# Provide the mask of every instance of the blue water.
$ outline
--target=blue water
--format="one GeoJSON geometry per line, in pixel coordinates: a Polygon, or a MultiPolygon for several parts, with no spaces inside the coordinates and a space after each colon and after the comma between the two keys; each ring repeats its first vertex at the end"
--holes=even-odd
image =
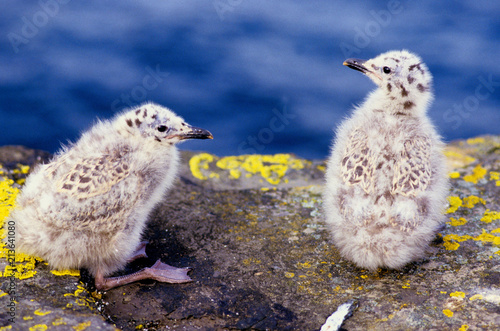
{"type": "Polygon", "coordinates": [[[306,158],[323,158],[327,156],[334,129],[350,112],[353,105],[361,102],[374,85],[360,73],[341,66],[347,57],[369,58],[388,50],[406,48],[420,55],[433,73],[436,98],[429,114],[446,141],[483,134],[500,134],[500,61],[500,2],[487,0],[453,1],[303,1],[299,0],[117,1],[93,1],[43,0],[3,3],[0,14],[0,145],[19,144],[54,152],[64,143],[73,141],[98,118],[109,118],[120,109],[149,100],[168,106],[190,123],[210,130],[216,138],[212,141],[190,141],[180,145],[183,149],[208,151],[220,155],[252,153],[294,153],[306,158]]]}

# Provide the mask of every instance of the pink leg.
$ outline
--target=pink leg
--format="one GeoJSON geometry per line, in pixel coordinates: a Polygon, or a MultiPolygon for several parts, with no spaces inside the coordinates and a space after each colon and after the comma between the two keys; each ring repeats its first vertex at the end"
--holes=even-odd
{"type": "Polygon", "coordinates": [[[137,259],[142,258],[147,258],[146,249],[145,251],[146,246],[148,243],[148,241],[143,241],[139,243],[139,245],[134,253],[127,261],[129,263],[137,259]]]}
{"type": "Polygon", "coordinates": [[[102,273],[98,272],[95,278],[96,289],[105,291],[109,289],[145,279],[153,279],[161,282],[172,283],[182,283],[191,282],[192,280],[187,274],[192,268],[175,268],[158,260],[152,267],[143,269],[129,275],[105,278],[102,273]]]}

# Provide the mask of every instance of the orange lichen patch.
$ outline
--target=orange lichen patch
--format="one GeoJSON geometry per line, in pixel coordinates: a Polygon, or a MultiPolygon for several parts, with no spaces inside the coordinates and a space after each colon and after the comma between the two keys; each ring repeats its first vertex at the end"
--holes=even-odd
{"type": "Polygon", "coordinates": [[[452,226],[458,226],[463,225],[467,223],[467,220],[462,217],[458,218],[460,219],[450,218],[450,222],[448,222],[446,223],[452,226]]]}
{"type": "Polygon", "coordinates": [[[479,197],[472,195],[471,196],[465,197],[463,199],[463,207],[468,208],[473,208],[476,204],[481,203],[484,205],[486,204],[485,200],[479,197]]]}
{"type": "Polygon", "coordinates": [[[472,174],[464,176],[463,179],[468,182],[473,182],[471,183],[477,184],[477,183],[480,179],[484,178],[487,173],[487,170],[480,165],[479,164],[472,170],[472,174]]]}
{"type": "Polygon", "coordinates": [[[492,211],[491,212],[488,208],[484,213],[483,217],[479,220],[486,223],[490,223],[495,220],[499,220],[500,218],[500,212],[492,211]]]}
{"type": "Polygon", "coordinates": [[[446,211],[445,213],[454,213],[461,205],[462,207],[462,200],[457,196],[448,196],[447,199],[450,205],[450,206],[446,211]]]}

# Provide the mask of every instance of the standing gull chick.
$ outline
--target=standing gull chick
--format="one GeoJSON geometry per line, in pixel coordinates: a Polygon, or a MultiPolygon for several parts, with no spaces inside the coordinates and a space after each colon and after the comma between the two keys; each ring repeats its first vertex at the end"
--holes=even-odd
{"type": "Polygon", "coordinates": [[[16,225],[16,251],[38,256],[48,261],[51,266],[58,269],[86,268],[94,275],[97,289],[104,290],[143,279],[154,279],[162,282],[179,283],[192,281],[187,274],[189,268],[178,269],[158,261],[151,267],[126,276],[106,277],[121,268],[129,261],[145,255],[145,243],[141,243],[140,239],[150,212],[172,185],[176,175],[179,157],[175,144],[186,139],[213,139],[211,132],[185,124],[183,119],[168,109],[153,103],[148,103],[120,114],[111,120],[99,122],[70,147],[64,149],[48,164],[37,167],[28,178],[10,218],[16,225]]]}
{"type": "Polygon", "coordinates": [[[445,160],[442,153],[443,143],[426,114],[433,95],[431,90],[432,78],[428,69],[418,56],[404,50],[387,52],[367,61],[356,59],[348,59],[343,64],[367,75],[378,87],[367,98],[363,104],[355,109],[351,117],[343,122],[336,132],[336,137],[327,166],[324,205],[326,220],[333,235],[333,240],[342,255],[361,267],[373,270],[379,267],[396,269],[424,256],[426,248],[442,224],[443,216],[441,212],[444,204],[448,186],[445,170],[445,160]]]}

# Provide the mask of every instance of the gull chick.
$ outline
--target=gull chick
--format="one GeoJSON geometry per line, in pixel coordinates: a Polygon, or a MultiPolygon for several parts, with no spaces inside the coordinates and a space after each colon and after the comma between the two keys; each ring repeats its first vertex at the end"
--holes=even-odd
{"type": "Polygon", "coordinates": [[[326,221],[333,236],[333,240],[341,255],[361,267],[374,270],[380,267],[394,269],[400,268],[412,261],[422,258],[429,244],[444,221],[442,211],[448,189],[442,141],[426,114],[433,97],[432,88],[432,77],[427,67],[417,55],[404,50],[387,52],[369,60],[348,59],[343,64],[363,73],[377,85],[361,106],[355,108],[352,116],[343,122],[337,130],[336,136],[327,166],[326,185],[323,198],[326,221]]]}
{"type": "Polygon", "coordinates": [[[16,227],[16,251],[43,258],[55,269],[86,268],[94,275],[97,289],[104,290],[143,279],[154,279],[162,282],[179,283],[192,281],[187,274],[189,268],[178,269],[158,261],[151,267],[126,276],[107,277],[133,259],[145,256],[145,243],[139,241],[149,214],[173,184],[177,172],[179,156],[175,144],[186,139],[213,139],[211,132],[185,124],[183,119],[168,109],[154,103],[148,103],[120,114],[111,120],[99,122],[82,136],[77,142],[59,152],[49,164],[39,166],[30,174],[10,216],[16,227]]]}

